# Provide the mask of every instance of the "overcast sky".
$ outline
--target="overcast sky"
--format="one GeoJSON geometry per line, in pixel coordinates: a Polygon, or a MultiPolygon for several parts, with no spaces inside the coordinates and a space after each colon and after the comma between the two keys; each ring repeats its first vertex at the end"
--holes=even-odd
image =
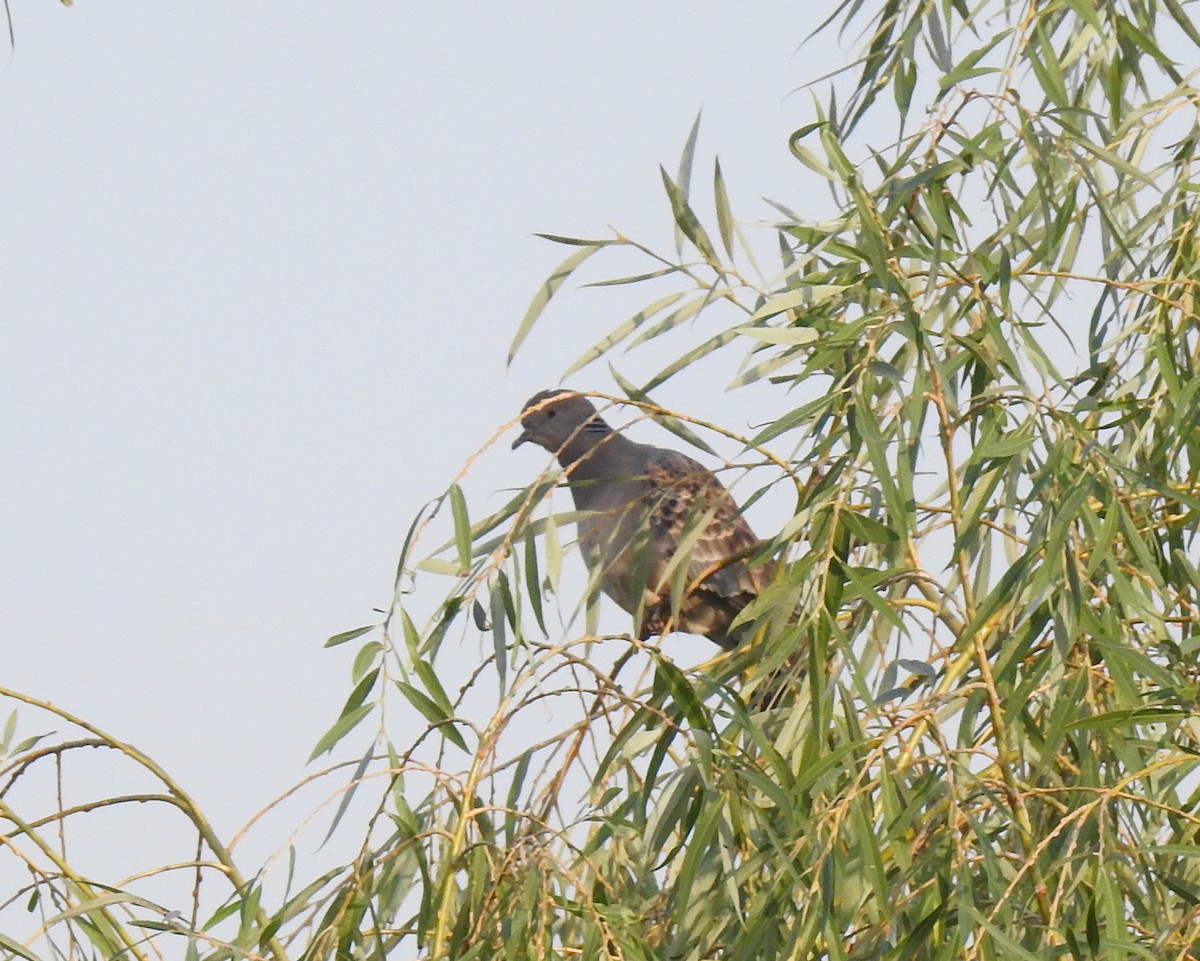
{"type": "MultiPolygon", "coordinates": [[[[418,4],[361,0],[352,4],[80,0],[69,10],[50,0],[11,0],[17,43],[2,69],[0,408],[0,620],[4,634],[4,685],[50,700],[144,749],[180,779],[227,833],[305,772],[304,760],[347,696],[350,651],[321,649],[328,635],[373,621],[389,601],[396,559],[411,517],[537,389],[553,385],[574,357],[648,298],[636,290],[565,290],[509,370],[506,349],[533,292],[566,251],[533,237],[535,231],[605,237],[609,225],[668,249],[671,226],[657,167],[673,169],[697,110],[704,111],[696,180],[709,185],[713,152],[719,154],[741,222],[770,219],[763,194],[813,214],[824,201],[812,177],[787,154],[787,134],[815,118],[809,93],[791,91],[841,62],[834,37],[799,46],[816,21],[808,3],[418,4]]],[[[729,371],[665,386],[661,401],[742,428],[771,406],[723,392],[729,371]]],[[[530,480],[545,460],[501,445],[472,473],[471,494],[484,499],[530,480]]],[[[603,364],[568,381],[573,387],[613,389],[603,364]]],[[[620,361],[632,377],[661,367],[652,349],[620,361]]],[[[27,711],[27,733],[46,728],[27,711]]]]}

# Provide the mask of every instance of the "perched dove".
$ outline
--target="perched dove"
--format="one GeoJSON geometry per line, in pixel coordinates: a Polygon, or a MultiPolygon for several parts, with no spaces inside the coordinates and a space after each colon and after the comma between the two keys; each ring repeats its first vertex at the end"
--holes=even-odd
{"type": "Polygon", "coordinates": [[[725,649],[734,648],[743,638],[741,629],[729,630],[737,614],[772,580],[774,561],[752,562],[760,544],[727,490],[709,469],[680,452],[631,441],[602,420],[590,399],[573,391],[544,390],[527,401],[521,420],[524,429],[512,447],[531,441],[554,454],[566,473],[577,510],[587,513],[577,523],[583,555],[603,591],[632,615],[641,612],[640,639],[674,629],[705,636],[725,649]]]}

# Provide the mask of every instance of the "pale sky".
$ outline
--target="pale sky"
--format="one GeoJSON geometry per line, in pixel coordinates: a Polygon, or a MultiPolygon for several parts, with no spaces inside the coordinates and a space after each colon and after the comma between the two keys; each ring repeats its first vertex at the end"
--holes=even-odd
{"type": "MultiPolygon", "coordinates": [[[[657,165],[673,171],[697,110],[703,109],[696,189],[707,199],[713,154],[719,154],[739,221],[770,220],[765,194],[814,217],[826,201],[812,175],[788,155],[787,134],[815,118],[809,93],[791,91],[841,62],[833,36],[799,46],[817,21],[810,5],[784,2],[434,5],[390,2],[165,4],[146,0],[11,0],[17,44],[0,72],[3,148],[0,183],[0,276],[5,318],[1,326],[0,617],[4,633],[4,685],[52,701],[144,749],[190,789],[226,833],[305,773],[305,758],[348,694],[351,649],[322,650],[327,636],[379,619],[370,609],[388,606],[397,556],[412,516],[536,390],[551,385],[587,346],[651,298],[638,290],[565,288],[510,370],[504,366],[508,345],[533,292],[567,251],[532,236],[536,231],[602,237],[610,226],[669,250],[672,230],[657,165]]],[[[658,393],[668,405],[742,429],[780,401],[761,391],[724,393],[733,368],[711,367],[658,393]]],[[[482,514],[546,463],[505,443],[490,451],[467,485],[482,514]]],[[[617,361],[635,379],[671,359],[651,348],[617,361]]],[[[614,389],[603,363],[570,379],[569,387],[614,389]]],[[[44,720],[22,711],[24,733],[45,731],[44,720]]]]}

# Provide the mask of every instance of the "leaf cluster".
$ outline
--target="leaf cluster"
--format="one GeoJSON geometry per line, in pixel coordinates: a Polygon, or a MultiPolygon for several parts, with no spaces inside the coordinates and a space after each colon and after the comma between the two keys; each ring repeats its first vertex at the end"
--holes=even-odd
{"type": "MultiPolygon", "coordinates": [[[[766,245],[737,221],[719,162],[701,196],[695,126],[676,172],[661,171],[674,244],[666,253],[627,237],[547,238],[571,251],[537,293],[513,340],[514,355],[566,285],[615,250],[644,257],[644,270],[599,281],[653,290],[648,303],[579,355],[566,376],[607,359],[622,393],[601,400],[658,421],[694,446],[736,442],[758,486],[744,501],[786,490],[795,507],[769,544],[782,562],[778,579],[747,611],[755,641],[695,667],[570,615],[570,514],[554,510],[555,475],[540,478],[491,515],[475,518],[459,477],[413,521],[398,568],[396,600],[382,623],[333,637],[330,645],[357,644],[350,696],[317,755],[372,731],[332,820],[345,833],[356,801],[370,806],[357,856],[267,910],[254,883],[236,880],[228,906],[243,926],[217,948],[197,920],[189,942],[215,956],[377,957],[396,951],[435,958],[895,959],[1200,957],[1200,667],[1200,346],[1196,91],[1171,49],[1194,57],[1200,38],[1185,5],[1144,0],[1028,3],[845,0],[822,28],[865,29],[862,53],[790,139],[790,154],[828,187],[836,214],[817,221],[781,203],[766,245]],[[742,359],[734,387],[765,382],[778,398],[777,415],[750,437],[697,421],[652,399],[659,386],[716,351],[742,359]],[[689,331],[705,331],[640,384],[620,375],[618,353],[689,331]]],[[[80,912],[51,922],[92,938],[100,923],[80,912]]],[[[35,881],[72,906],[86,899],[45,872],[35,881]]]]}

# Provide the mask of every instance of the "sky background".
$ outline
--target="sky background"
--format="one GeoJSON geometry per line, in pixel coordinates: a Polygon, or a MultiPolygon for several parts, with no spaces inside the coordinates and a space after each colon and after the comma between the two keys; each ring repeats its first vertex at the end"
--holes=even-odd
{"type": "MultiPolygon", "coordinates": [[[[842,62],[835,35],[801,46],[824,6],[784,2],[446,5],[370,1],[351,4],[81,0],[70,10],[51,0],[12,0],[16,45],[0,69],[0,250],[0,364],[0,620],[4,635],[3,685],[55,703],[145,750],[189,789],[226,835],[306,772],[305,760],[348,694],[351,648],[322,649],[328,635],[375,621],[390,600],[396,560],[411,519],[536,390],[551,385],[584,349],[649,299],[645,291],[565,289],[509,369],[506,350],[532,295],[567,251],[533,236],[535,232],[607,237],[610,227],[669,250],[673,233],[657,165],[673,171],[697,110],[704,109],[696,181],[706,199],[713,154],[719,154],[739,221],[748,226],[772,217],[765,195],[816,218],[825,202],[819,183],[787,153],[787,135],[815,118],[810,94],[792,91],[842,62]]],[[[778,407],[768,391],[724,392],[734,369],[707,367],[660,390],[661,403],[744,430],[778,407]]],[[[546,465],[539,452],[508,451],[509,435],[474,467],[468,489],[481,514],[546,465]]],[[[619,361],[627,376],[647,375],[672,358],[651,347],[619,361]]],[[[570,378],[568,386],[613,390],[603,364],[570,378]]],[[[45,721],[23,710],[22,732],[44,732],[45,721]]],[[[638,437],[666,441],[648,424],[638,437]]]]}

